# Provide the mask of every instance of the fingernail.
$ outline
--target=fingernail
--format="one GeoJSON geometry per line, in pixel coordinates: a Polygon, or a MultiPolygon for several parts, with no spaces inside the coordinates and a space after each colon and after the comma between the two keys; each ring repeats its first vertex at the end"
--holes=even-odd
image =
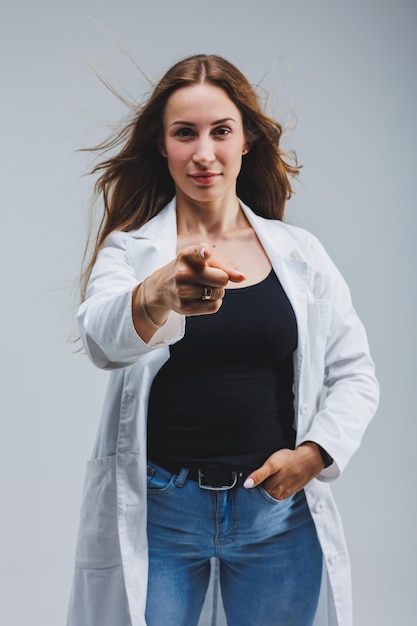
{"type": "Polygon", "coordinates": [[[239,274],[240,277],[246,280],[246,276],[239,270],[233,265],[229,265],[227,269],[230,269],[228,270],[236,273],[239,274]]]}
{"type": "Polygon", "coordinates": [[[203,246],[203,247],[200,248],[199,252],[200,256],[204,259],[206,255],[207,251],[207,248],[203,246]]]}
{"type": "Polygon", "coordinates": [[[243,484],[244,487],[248,489],[252,488],[254,485],[254,480],[252,478],[248,477],[243,484]]]}

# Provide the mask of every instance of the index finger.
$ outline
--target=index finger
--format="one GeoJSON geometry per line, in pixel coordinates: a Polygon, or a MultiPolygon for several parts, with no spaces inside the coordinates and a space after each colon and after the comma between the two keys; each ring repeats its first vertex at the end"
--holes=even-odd
{"type": "Polygon", "coordinates": [[[202,244],[200,248],[199,252],[201,256],[205,255],[204,258],[206,258],[207,266],[215,268],[220,269],[226,273],[230,281],[235,282],[241,282],[246,280],[246,276],[232,263],[221,256],[213,253],[212,247],[208,252],[205,244],[202,244]]]}
{"type": "Polygon", "coordinates": [[[256,470],[252,472],[248,476],[243,484],[244,487],[248,489],[252,488],[262,483],[273,473],[271,465],[267,460],[263,465],[256,470]]]}
{"type": "Polygon", "coordinates": [[[202,243],[196,246],[188,246],[180,251],[180,254],[182,258],[187,264],[200,267],[205,267],[209,258],[211,257],[212,253],[212,247],[206,243],[202,243]]]}
{"type": "Polygon", "coordinates": [[[247,278],[245,276],[241,271],[237,269],[235,265],[218,254],[213,254],[213,249],[211,245],[204,242],[200,243],[202,244],[184,249],[182,252],[184,260],[192,265],[197,264],[200,268],[210,267],[222,270],[227,274],[229,280],[233,282],[241,282],[247,278]]]}

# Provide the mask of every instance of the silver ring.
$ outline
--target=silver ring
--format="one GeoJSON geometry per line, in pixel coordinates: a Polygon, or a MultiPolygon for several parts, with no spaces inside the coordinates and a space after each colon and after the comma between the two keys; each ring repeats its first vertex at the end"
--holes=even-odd
{"type": "Polygon", "coordinates": [[[202,300],[205,301],[210,300],[212,295],[212,291],[213,291],[211,287],[204,287],[203,289],[203,293],[201,297],[202,300]]]}

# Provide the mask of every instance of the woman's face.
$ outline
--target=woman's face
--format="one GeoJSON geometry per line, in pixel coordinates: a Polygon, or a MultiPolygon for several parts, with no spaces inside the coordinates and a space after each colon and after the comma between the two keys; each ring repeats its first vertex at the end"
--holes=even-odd
{"type": "Polygon", "coordinates": [[[164,137],[161,152],[168,160],[168,167],[176,187],[177,197],[199,202],[226,201],[236,197],[236,181],[241,168],[242,157],[247,151],[241,113],[222,88],[208,84],[199,84],[178,89],[168,98],[163,117],[164,137]]]}

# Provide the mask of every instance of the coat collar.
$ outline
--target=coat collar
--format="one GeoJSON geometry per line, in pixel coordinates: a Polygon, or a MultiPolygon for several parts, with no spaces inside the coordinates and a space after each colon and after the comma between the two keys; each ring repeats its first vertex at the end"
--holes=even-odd
{"type": "Polygon", "coordinates": [[[176,249],[177,228],[176,209],[176,198],[174,197],[159,213],[143,225],[138,229],[129,233],[134,238],[141,239],[162,240],[170,244],[174,242],[175,248],[176,249]]]}
{"type": "MultiPolygon", "coordinates": [[[[264,218],[258,215],[251,209],[241,201],[239,201],[242,209],[248,220],[254,229],[263,244],[266,248],[271,259],[279,257],[283,258],[287,257],[295,259],[300,259],[297,249],[299,244],[298,238],[294,235],[294,227],[288,225],[278,220],[273,220],[264,218]]],[[[176,246],[177,230],[176,207],[176,196],[154,217],[137,230],[130,233],[133,238],[159,239],[168,243],[175,242],[176,246]]]]}

